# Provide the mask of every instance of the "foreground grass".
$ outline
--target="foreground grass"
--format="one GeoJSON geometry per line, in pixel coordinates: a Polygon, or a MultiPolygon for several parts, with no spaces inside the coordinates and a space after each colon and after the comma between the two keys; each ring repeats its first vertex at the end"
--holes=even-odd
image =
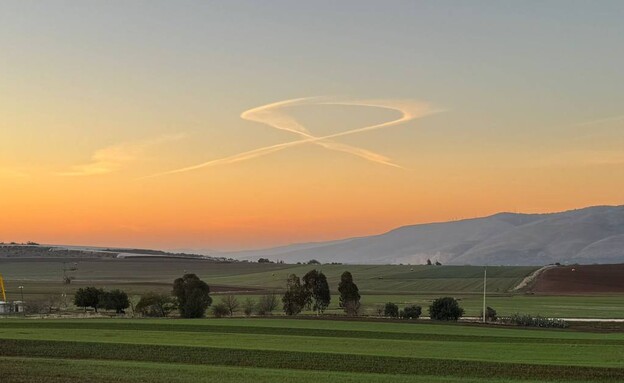
{"type": "Polygon", "coordinates": [[[470,378],[487,377],[501,379],[528,379],[577,381],[620,382],[624,380],[624,368],[543,365],[474,361],[465,361],[421,358],[390,357],[366,355],[258,350],[226,349],[207,347],[190,347],[52,341],[9,340],[0,340],[0,356],[11,357],[114,360],[193,364],[204,364],[224,366],[345,372],[362,373],[409,375],[431,375],[470,378]]]}
{"type": "Polygon", "coordinates": [[[0,320],[0,359],[7,361],[2,369],[1,382],[58,382],[71,381],[94,382],[112,381],[123,382],[179,382],[214,381],[216,375],[221,382],[296,382],[329,381],[354,382],[494,382],[624,382],[624,333],[605,334],[558,330],[528,330],[445,324],[390,322],[363,322],[275,318],[271,319],[168,320],[111,320],[99,319],[77,320],[0,320]]]}
{"type": "MultiPolygon", "coordinates": [[[[3,366],[2,373],[3,383],[63,383],[69,381],[77,381],[89,383],[128,382],[178,383],[199,382],[213,382],[218,379],[219,383],[245,383],[249,382],[264,383],[295,382],[302,383],[334,382],[353,383],[384,383],[390,381],[397,383],[492,383],[513,382],[517,380],[483,379],[431,376],[414,376],[313,371],[304,371],[214,366],[174,364],[164,364],[144,362],[54,359],[36,358],[0,357],[0,362],[3,366]]],[[[536,383],[544,380],[521,380],[525,383],[536,383]]]]}
{"type": "Polygon", "coordinates": [[[206,347],[229,349],[329,353],[335,354],[478,361],[587,366],[618,367],[624,363],[624,333],[599,334],[556,330],[525,330],[514,328],[499,328],[421,323],[413,324],[395,322],[385,323],[284,319],[215,319],[205,320],[14,320],[0,321],[0,339],[58,341],[69,340],[91,343],[131,344],[206,347]]]}

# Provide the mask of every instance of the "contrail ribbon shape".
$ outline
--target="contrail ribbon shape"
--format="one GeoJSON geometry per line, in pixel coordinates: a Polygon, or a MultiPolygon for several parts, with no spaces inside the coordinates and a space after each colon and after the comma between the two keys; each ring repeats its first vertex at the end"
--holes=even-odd
{"type": "Polygon", "coordinates": [[[297,134],[303,138],[299,140],[268,146],[209,161],[199,164],[165,172],[146,177],[147,178],[171,174],[181,173],[213,166],[233,163],[252,159],[292,147],[309,143],[316,144],[328,149],[340,151],[360,157],[373,162],[396,167],[401,167],[391,162],[387,157],[364,149],[330,141],[333,139],[358,133],[386,128],[407,122],[437,112],[430,105],[412,100],[347,100],[343,101],[317,97],[315,98],[301,98],[272,103],[245,111],[240,115],[243,119],[261,123],[282,130],[297,134]],[[319,137],[311,135],[307,129],[291,116],[282,112],[281,109],[299,105],[341,105],[374,107],[394,110],[401,113],[401,118],[382,123],[349,130],[319,137]]]}

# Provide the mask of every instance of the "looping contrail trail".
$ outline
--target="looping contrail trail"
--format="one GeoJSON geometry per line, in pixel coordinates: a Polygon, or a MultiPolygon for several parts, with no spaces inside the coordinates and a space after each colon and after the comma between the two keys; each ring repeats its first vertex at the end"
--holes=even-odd
{"type": "Polygon", "coordinates": [[[332,139],[369,131],[382,129],[397,125],[438,112],[428,104],[411,100],[341,100],[319,97],[301,98],[282,101],[250,109],[240,114],[243,119],[261,123],[282,130],[297,134],[303,139],[268,146],[209,161],[195,165],[151,175],[143,178],[149,178],[159,176],[186,172],[217,165],[228,164],[243,161],[273,153],[284,149],[309,143],[317,144],[328,149],[340,151],[360,157],[373,162],[396,167],[401,167],[391,162],[387,157],[364,149],[331,141],[332,139]],[[282,109],[300,105],[340,105],[374,107],[399,111],[402,115],[396,119],[382,123],[349,130],[323,136],[313,136],[307,129],[291,116],[283,112],[282,109]]]}

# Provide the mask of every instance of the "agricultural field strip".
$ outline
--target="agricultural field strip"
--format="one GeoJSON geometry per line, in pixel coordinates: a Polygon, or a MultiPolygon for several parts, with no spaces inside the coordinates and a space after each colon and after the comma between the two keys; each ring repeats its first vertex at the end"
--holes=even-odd
{"type": "Polygon", "coordinates": [[[26,340],[12,340],[2,339],[0,343],[0,356],[11,357],[114,360],[193,364],[246,367],[334,371],[368,373],[411,374],[440,376],[481,377],[519,379],[539,379],[591,382],[624,382],[624,368],[579,366],[546,365],[498,362],[396,357],[370,355],[260,350],[234,349],[202,347],[143,345],[110,343],[26,340]]]}
{"type": "Polygon", "coordinates": [[[65,330],[43,329],[8,329],[0,331],[0,338],[11,339],[55,341],[65,341],[69,339],[75,342],[119,344],[170,346],[183,346],[188,347],[263,350],[298,352],[304,350],[316,353],[332,353],[414,358],[426,358],[540,364],[613,367],[621,367],[624,359],[624,347],[617,345],[550,344],[512,343],[493,343],[438,341],[406,341],[375,339],[333,338],[268,335],[213,333],[202,333],[98,330],[87,330],[69,329],[65,330]],[[305,345],[314,343],[314,348],[306,350],[305,345]]]}
{"type": "MultiPolygon", "coordinates": [[[[380,332],[419,333],[436,333],[487,336],[554,338],[613,339],[624,339],[624,333],[620,332],[606,334],[602,333],[518,327],[483,327],[475,325],[440,322],[411,321],[367,320],[338,320],[330,318],[325,319],[312,317],[306,318],[288,318],[281,316],[258,318],[231,318],[196,320],[198,319],[112,319],[108,318],[104,319],[93,318],[85,319],[60,319],[23,321],[29,323],[46,323],[50,322],[59,323],[101,323],[113,325],[119,323],[126,323],[146,325],[153,324],[175,326],[179,325],[206,326],[233,326],[285,328],[332,330],[350,330],[380,332]]],[[[15,323],[17,319],[0,320],[0,329],[4,323],[15,323]]]]}
{"type": "Polygon", "coordinates": [[[470,335],[427,333],[410,333],[354,330],[335,330],[323,329],[245,326],[232,326],[210,325],[201,326],[186,324],[154,324],[126,323],[78,322],[39,322],[9,321],[0,323],[0,329],[59,329],[133,331],[170,332],[217,333],[292,336],[302,336],[336,338],[377,339],[383,340],[457,342],[503,343],[568,344],[609,345],[624,345],[624,339],[601,339],[530,337],[508,336],[470,335]]]}
{"type": "MultiPolygon", "coordinates": [[[[0,362],[3,366],[2,371],[3,382],[16,383],[64,383],[69,381],[99,383],[121,382],[182,383],[213,382],[215,376],[219,376],[219,382],[226,383],[289,383],[295,381],[299,383],[335,382],[348,383],[385,383],[389,381],[396,383],[503,383],[503,380],[422,375],[400,375],[344,372],[237,367],[125,361],[95,360],[79,360],[38,358],[0,357],[0,362]]],[[[544,379],[538,380],[521,380],[522,383],[543,383],[544,379]]],[[[510,383],[510,379],[505,379],[504,383],[510,383]]]]}

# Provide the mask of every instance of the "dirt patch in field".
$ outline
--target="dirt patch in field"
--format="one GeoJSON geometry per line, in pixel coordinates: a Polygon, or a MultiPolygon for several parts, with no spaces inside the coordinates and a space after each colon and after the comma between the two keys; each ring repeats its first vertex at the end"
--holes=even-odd
{"type": "Polygon", "coordinates": [[[565,266],[556,267],[545,270],[539,274],[531,290],[536,293],[559,294],[607,293],[624,293],[624,264],[617,264],[613,265],[587,265],[565,266]]]}

